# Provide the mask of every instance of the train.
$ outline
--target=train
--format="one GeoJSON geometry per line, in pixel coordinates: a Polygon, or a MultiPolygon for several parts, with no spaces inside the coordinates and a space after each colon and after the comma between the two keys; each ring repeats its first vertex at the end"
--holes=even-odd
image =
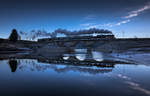
{"type": "Polygon", "coordinates": [[[38,42],[53,42],[66,41],[83,41],[96,40],[105,40],[103,39],[107,40],[111,39],[115,39],[115,36],[112,34],[108,34],[110,35],[104,35],[90,36],[79,36],[65,37],[58,37],[50,38],[38,39],[38,42]]]}

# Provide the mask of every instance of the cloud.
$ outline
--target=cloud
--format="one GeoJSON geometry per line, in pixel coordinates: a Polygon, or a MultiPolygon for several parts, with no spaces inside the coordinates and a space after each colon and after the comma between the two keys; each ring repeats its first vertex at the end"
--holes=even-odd
{"type": "Polygon", "coordinates": [[[150,2],[147,3],[147,4],[140,8],[133,11],[129,12],[127,16],[124,16],[124,18],[125,20],[119,22],[115,25],[121,26],[119,25],[125,24],[131,21],[132,18],[139,16],[139,14],[145,11],[150,9],[150,2]]]}
{"type": "MultiPolygon", "coordinates": [[[[86,27],[86,29],[93,28],[109,27],[113,27],[123,25],[121,24],[125,24],[131,22],[131,19],[135,17],[140,16],[138,15],[145,11],[150,9],[150,2],[147,3],[147,4],[140,8],[132,11],[127,13],[129,14],[128,15],[123,17],[123,20],[121,20],[117,22],[103,24],[89,23],[82,24],[79,26],[84,27],[86,27]]],[[[95,15],[90,15],[85,18],[85,19],[89,20],[90,19],[95,19],[96,18],[95,15]]]]}
{"type": "Polygon", "coordinates": [[[111,27],[115,24],[108,23],[106,24],[102,24],[90,23],[86,23],[84,24],[80,24],[81,27],[85,27],[87,29],[94,28],[107,27],[111,27]]]}
{"type": "Polygon", "coordinates": [[[100,28],[104,27],[102,28],[106,27],[110,27],[119,26],[123,24],[125,24],[131,21],[132,20],[128,19],[126,20],[121,21],[114,23],[110,23],[102,24],[90,23],[80,24],[81,27],[85,27],[86,29],[95,28],[100,28]]]}
{"type": "Polygon", "coordinates": [[[96,25],[92,25],[87,27],[87,29],[94,28],[98,28],[102,26],[103,25],[98,24],[96,25]]]}
{"type": "Polygon", "coordinates": [[[131,21],[130,19],[126,19],[128,20],[121,21],[115,24],[118,26],[122,25],[120,24],[125,24],[131,21]]]}
{"type": "Polygon", "coordinates": [[[150,10],[150,3],[149,1],[146,5],[139,9],[129,12],[129,14],[123,18],[128,19],[129,19],[137,16],[144,11],[148,10],[149,8],[150,10]]]}
{"type": "Polygon", "coordinates": [[[92,20],[97,18],[97,16],[95,15],[88,15],[83,19],[86,20],[92,20]]]}
{"type": "Polygon", "coordinates": [[[86,24],[81,24],[79,25],[85,27],[90,26],[96,23],[84,23],[86,24]]]}
{"type": "Polygon", "coordinates": [[[95,28],[108,27],[121,26],[119,25],[125,24],[131,21],[130,19],[126,19],[128,20],[124,20],[116,23],[109,23],[103,24],[89,23],[82,24],[79,26],[86,27],[86,29],[95,28]]]}

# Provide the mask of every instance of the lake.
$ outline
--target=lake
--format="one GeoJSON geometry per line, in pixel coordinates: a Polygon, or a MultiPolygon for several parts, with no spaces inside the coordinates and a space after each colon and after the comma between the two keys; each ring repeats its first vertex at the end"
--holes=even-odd
{"type": "Polygon", "coordinates": [[[56,57],[58,56],[43,58],[42,56],[38,57],[34,56],[34,57],[30,56],[30,59],[28,56],[20,57],[15,56],[11,58],[5,58],[0,60],[0,96],[150,96],[150,66],[146,65],[126,62],[113,61],[119,59],[115,59],[102,53],[94,51],[88,53],[87,50],[76,50],[76,54],[67,54],[60,55],[63,57],[56,57]],[[110,60],[114,63],[107,63],[111,61],[110,60]]]}

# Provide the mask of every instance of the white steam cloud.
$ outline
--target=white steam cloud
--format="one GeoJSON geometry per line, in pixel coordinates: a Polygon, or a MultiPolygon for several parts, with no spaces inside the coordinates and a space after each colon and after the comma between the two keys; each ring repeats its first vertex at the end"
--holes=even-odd
{"type": "Polygon", "coordinates": [[[53,38],[57,37],[58,34],[61,34],[67,36],[67,37],[78,36],[82,34],[87,34],[102,33],[108,33],[112,34],[112,32],[108,30],[100,29],[90,28],[92,29],[87,30],[69,31],[65,29],[59,29],[61,28],[58,29],[53,32],[48,32],[44,30],[36,30],[38,31],[33,30],[29,32],[21,32],[23,31],[19,32],[21,36],[24,36],[26,40],[34,40],[40,37],[44,37],[53,38]]]}

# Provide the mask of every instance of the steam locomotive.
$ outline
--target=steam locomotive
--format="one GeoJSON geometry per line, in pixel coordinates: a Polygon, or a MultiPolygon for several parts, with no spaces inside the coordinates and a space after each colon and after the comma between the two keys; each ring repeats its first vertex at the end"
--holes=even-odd
{"type": "Polygon", "coordinates": [[[112,34],[107,34],[109,35],[104,35],[90,36],[76,36],[64,37],[60,37],[48,38],[42,39],[38,39],[38,42],[42,42],[51,41],[57,41],[55,42],[60,41],[82,41],[95,40],[102,40],[115,39],[115,36],[112,34]]]}

